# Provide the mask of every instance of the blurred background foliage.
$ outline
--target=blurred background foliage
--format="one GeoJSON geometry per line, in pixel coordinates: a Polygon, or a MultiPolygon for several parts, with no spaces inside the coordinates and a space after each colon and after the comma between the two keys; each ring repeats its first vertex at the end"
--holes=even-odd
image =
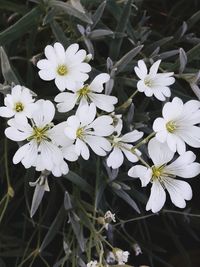
{"type": "MultiPolygon", "coordinates": [[[[16,144],[5,139],[4,132],[6,121],[0,117],[0,258],[0,267],[45,266],[80,266],[84,267],[88,257],[95,257],[93,238],[94,223],[88,214],[100,216],[109,209],[116,214],[117,224],[109,228],[108,239],[115,246],[131,252],[130,264],[135,266],[146,265],[153,267],[196,267],[200,266],[200,238],[199,177],[190,181],[195,194],[185,210],[178,210],[168,202],[158,215],[145,212],[145,206],[150,188],[141,188],[139,180],[132,180],[127,174],[130,163],[126,162],[118,173],[105,169],[104,160],[93,155],[89,161],[80,160],[69,165],[72,171],[64,177],[56,178],[49,176],[50,192],[45,194],[36,214],[31,219],[30,212],[34,189],[28,184],[35,181],[39,176],[33,169],[25,170],[20,164],[15,167],[12,163],[12,157],[17,148],[16,144]],[[134,246],[137,242],[144,253],[134,257],[134,246]]],[[[19,83],[28,87],[36,93],[40,98],[53,99],[57,91],[53,83],[40,81],[35,64],[43,55],[44,46],[59,41],[66,47],[71,43],[78,42],[80,46],[94,55],[92,76],[100,72],[109,72],[112,78],[106,90],[119,98],[119,106],[126,102],[136,89],[136,80],[133,69],[139,59],[143,58],[150,63],[158,59],[162,59],[161,69],[175,72],[177,79],[172,88],[172,95],[181,97],[185,101],[200,97],[198,85],[200,62],[200,38],[199,34],[200,16],[200,0],[179,0],[175,1],[163,0],[81,0],[62,1],[50,0],[0,0],[0,43],[1,49],[0,100],[2,105],[4,95],[13,83],[19,83]]],[[[129,102],[118,111],[123,114],[125,120],[124,131],[139,128],[147,134],[151,132],[152,121],[161,113],[162,103],[153,99],[145,98],[143,94],[139,94],[134,98],[133,103],[129,102]]],[[[56,121],[66,118],[66,114],[56,114],[56,121]]],[[[143,145],[142,150],[145,157],[147,147],[143,145]]],[[[199,151],[195,150],[199,160],[199,151]]]]}

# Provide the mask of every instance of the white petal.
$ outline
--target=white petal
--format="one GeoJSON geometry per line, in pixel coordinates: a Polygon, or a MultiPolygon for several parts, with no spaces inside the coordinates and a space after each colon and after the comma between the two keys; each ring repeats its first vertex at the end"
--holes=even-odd
{"type": "Polygon", "coordinates": [[[137,166],[133,166],[130,170],[129,168],[128,175],[131,177],[136,178],[140,178],[142,185],[142,187],[145,187],[150,181],[152,176],[152,172],[151,169],[147,169],[147,167],[140,165],[135,165],[137,166]]]}
{"type": "Polygon", "coordinates": [[[15,112],[11,109],[7,107],[0,107],[0,116],[2,117],[9,118],[13,116],[14,116],[15,112]]]}
{"type": "Polygon", "coordinates": [[[78,158],[78,156],[75,150],[75,145],[70,145],[72,146],[67,146],[62,149],[63,155],[66,160],[71,161],[76,161],[78,158]]]}
{"type": "Polygon", "coordinates": [[[107,112],[112,112],[114,110],[114,106],[118,101],[118,99],[114,96],[105,95],[101,94],[90,93],[89,97],[90,97],[91,100],[98,108],[107,112]]]}
{"type": "Polygon", "coordinates": [[[110,124],[112,124],[113,120],[110,116],[104,115],[99,117],[92,122],[89,127],[94,129],[93,135],[104,136],[108,136],[112,134],[114,130],[114,127],[110,124]]]}
{"type": "Polygon", "coordinates": [[[180,208],[185,208],[186,204],[185,200],[190,200],[192,197],[192,190],[190,186],[187,182],[174,179],[170,178],[165,178],[163,181],[166,188],[170,195],[171,200],[174,205],[180,208]]]}
{"type": "Polygon", "coordinates": [[[26,154],[27,156],[27,152],[31,144],[29,143],[28,143],[24,145],[19,148],[16,152],[13,158],[13,163],[16,164],[20,162],[24,157],[26,154]]]}
{"type": "Polygon", "coordinates": [[[180,116],[181,116],[181,115],[183,111],[183,103],[181,99],[177,97],[176,97],[171,101],[173,102],[169,102],[165,104],[162,111],[163,117],[164,117],[166,121],[174,120],[180,116]]]}
{"type": "Polygon", "coordinates": [[[77,101],[78,97],[75,93],[64,92],[59,94],[55,97],[54,101],[58,103],[57,106],[59,112],[67,112],[73,109],[77,101]]]}
{"type": "Polygon", "coordinates": [[[41,79],[46,80],[44,81],[49,81],[55,79],[56,75],[54,71],[50,69],[46,70],[45,68],[44,70],[40,70],[38,73],[41,79]]]}
{"type": "Polygon", "coordinates": [[[78,139],[77,138],[75,145],[75,149],[77,154],[82,156],[84,158],[82,159],[88,160],[90,155],[89,150],[87,146],[82,140],[78,139]]]}
{"type": "Polygon", "coordinates": [[[103,84],[109,81],[110,77],[110,75],[106,73],[102,73],[102,74],[97,75],[89,86],[92,91],[100,93],[104,90],[103,84]]]}
{"type": "Polygon", "coordinates": [[[169,165],[165,167],[167,172],[171,174],[176,175],[180,177],[187,178],[191,178],[197,176],[200,172],[200,164],[195,162],[196,157],[194,153],[190,151],[187,151],[176,159],[174,162],[169,165]]]}
{"type": "Polygon", "coordinates": [[[60,62],[64,62],[65,56],[65,50],[61,43],[56,42],[54,45],[54,48],[56,55],[60,62]]]}
{"type": "Polygon", "coordinates": [[[151,192],[150,197],[147,203],[146,208],[147,212],[148,210],[152,210],[153,213],[155,213],[161,210],[166,200],[166,195],[165,191],[161,185],[160,182],[156,181],[154,181],[152,186],[151,188],[151,192]]]}
{"type": "Polygon", "coordinates": [[[133,131],[128,133],[122,136],[121,139],[122,142],[126,142],[130,143],[134,142],[138,140],[143,136],[143,132],[137,131],[139,130],[135,130],[133,131]]]}
{"type": "Polygon", "coordinates": [[[87,136],[85,139],[85,141],[97,155],[102,156],[106,156],[107,152],[111,150],[111,145],[108,140],[102,137],[94,136],[87,136]]]}
{"type": "Polygon", "coordinates": [[[174,154],[169,148],[166,143],[162,143],[158,142],[156,138],[153,138],[149,141],[148,146],[148,151],[149,155],[153,162],[156,166],[160,166],[167,163],[173,159],[174,154]]]}
{"type": "Polygon", "coordinates": [[[85,126],[91,123],[94,119],[96,115],[96,108],[94,104],[92,102],[90,105],[86,105],[82,106],[77,110],[76,114],[80,120],[81,124],[81,127],[85,126]]]}
{"type": "Polygon", "coordinates": [[[56,76],[55,80],[55,84],[60,91],[64,91],[66,88],[66,77],[64,76],[56,76]]]}
{"type": "Polygon", "coordinates": [[[17,129],[12,127],[9,127],[5,129],[5,133],[6,137],[14,141],[22,141],[28,138],[29,137],[29,133],[27,132],[22,132],[18,130],[17,129]]]}
{"type": "MultiPolygon", "coordinates": [[[[123,144],[123,147],[121,149],[125,155],[127,159],[131,162],[133,162],[133,163],[138,161],[138,157],[134,154],[128,150],[129,149],[130,149],[134,146],[130,145],[130,146],[127,144],[123,144]],[[129,148],[127,150],[126,147],[129,148]]],[[[139,153],[142,154],[138,151],[137,150],[137,155],[139,155],[139,153]]]]}
{"type": "Polygon", "coordinates": [[[157,60],[151,67],[149,73],[150,75],[155,76],[157,74],[159,66],[161,62],[161,60],[157,60]]]}
{"type": "Polygon", "coordinates": [[[54,49],[51,45],[47,45],[45,48],[45,55],[47,58],[49,60],[53,63],[55,64],[57,61],[54,49]]]}
{"type": "Polygon", "coordinates": [[[124,157],[122,152],[118,147],[114,147],[113,151],[110,154],[107,159],[107,163],[108,167],[112,167],[114,169],[119,168],[122,164],[124,160],[124,157]]]}

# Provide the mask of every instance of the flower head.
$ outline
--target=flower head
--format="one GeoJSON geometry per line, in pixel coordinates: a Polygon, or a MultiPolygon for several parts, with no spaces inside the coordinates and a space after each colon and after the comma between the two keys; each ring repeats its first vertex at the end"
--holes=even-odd
{"type": "Polygon", "coordinates": [[[92,70],[89,64],[84,62],[86,55],[86,51],[82,49],[78,50],[80,45],[76,44],[71,44],[65,51],[64,47],[59,43],[55,43],[54,46],[48,45],[45,49],[45,55],[47,59],[43,59],[38,61],[37,66],[40,69],[39,74],[40,78],[46,81],[54,80],[55,78],[55,83],[57,87],[60,91],[64,91],[66,88],[69,89],[74,90],[77,82],[82,82],[88,79],[88,74],[86,74],[92,70]]]}
{"type": "Polygon", "coordinates": [[[99,117],[95,119],[96,113],[96,108],[93,103],[89,105],[84,105],[80,107],[77,111],[75,115],[71,116],[67,119],[67,125],[65,128],[65,135],[75,143],[75,150],[76,154],[81,155],[84,159],[88,160],[90,155],[89,151],[88,146],[99,156],[105,156],[111,148],[109,141],[104,137],[113,134],[114,127],[112,125],[113,119],[109,116],[105,115],[99,117]]]}
{"type": "Polygon", "coordinates": [[[153,125],[153,129],[156,133],[156,137],[159,142],[167,142],[170,149],[174,152],[178,151],[179,155],[180,154],[184,153],[186,149],[185,143],[193,147],[200,147],[200,127],[194,125],[200,123],[200,101],[194,100],[187,101],[184,105],[180,98],[176,97],[171,101],[165,104],[162,111],[163,118],[158,118],[154,121],[153,125]]]}
{"type": "Polygon", "coordinates": [[[154,95],[157,99],[161,101],[165,101],[166,97],[170,97],[171,93],[169,86],[173,84],[176,80],[172,77],[170,77],[174,74],[173,72],[165,73],[157,73],[161,60],[156,61],[151,67],[149,71],[149,74],[145,63],[142,59],[138,61],[138,66],[134,68],[136,74],[140,79],[140,80],[137,84],[137,88],[139,92],[144,92],[147,97],[150,97],[154,95]]]}
{"type": "Polygon", "coordinates": [[[128,258],[130,254],[128,251],[124,251],[118,248],[114,248],[113,251],[113,255],[114,253],[115,258],[119,265],[124,265],[126,262],[127,264],[128,258]]]}
{"type": "Polygon", "coordinates": [[[66,162],[64,162],[62,152],[55,143],[54,138],[53,124],[52,121],[55,113],[55,109],[53,105],[50,101],[39,100],[35,103],[38,105],[38,109],[34,112],[30,124],[28,120],[26,120],[21,122],[11,119],[8,121],[9,127],[5,131],[5,135],[10,139],[16,141],[28,141],[18,149],[13,158],[13,163],[16,164],[21,161],[25,168],[35,167],[37,171],[41,171],[45,170],[52,171],[55,176],[59,176],[68,172],[68,167],[66,162]]]}
{"type": "Polygon", "coordinates": [[[12,88],[11,93],[12,94],[7,94],[4,100],[4,107],[0,107],[0,116],[8,118],[14,117],[15,119],[19,121],[23,121],[27,118],[31,118],[33,113],[37,108],[37,106],[34,102],[35,100],[32,95],[29,89],[19,85],[17,85],[12,88]]]}
{"type": "Polygon", "coordinates": [[[136,130],[121,136],[113,136],[112,144],[113,148],[112,152],[110,154],[107,159],[107,163],[108,167],[112,167],[114,169],[118,168],[123,164],[124,158],[124,154],[130,162],[137,162],[138,160],[137,154],[138,156],[142,155],[141,154],[139,150],[136,150],[135,152],[136,154],[134,154],[131,150],[133,147],[133,145],[129,144],[138,140],[143,136],[143,133],[136,130]]]}
{"type": "Polygon", "coordinates": [[[96,260],[94,261],[90,261],[89,264],[88,262],[86,266],[89,267],[99,267],[99,265],[97,261],[96,260]]]}
{"type": "Polygon", "coordinates": [[[190,178],[194,177],[200,173],[200,164],[195,162],[196,157],[193,152],[189,151],[186,152],[180,156],[174,161],[172,163],[168,164],[174,157],[174,153],[169,148],[166,143],[161,143],[156,140],[156,138],[154,138],[149,141],[148,146],[148,152],[150,157],[153,162],[152,166],[148,168],[141,165],[134,166],[129,170],[128,175],[132,177],[139,177],[143,186],[146,186],[150,181],[152,184],[150,197],[146,206],[146,210],[152,210],[154,213],[159,211],[163,206],[166,200],[166,196],[165,189],[168,191],[172,202],[174,205],[180,208],[184,208],[186,204],[185,200],[190,200],[192,197],[192,190],[190,186],[187,182],[179,180],[174,177],[178,176],[184,178],[190,178]]]}
{"type": "Polygon", "coordinates": [[[103,84],[106,83],[110,78],[110,77],[107,73],[102,73],[95,77],[93,81],[89,84],[77,83],[75,88],[71,91],[73,92],[64,92],[59,94],[55,97],[55,101],[58,103],[57,106],[59,112],[67,112],[74,108],[76,104],[80,105],[80,106],[85,104],[94,103],[96,107],[107,112],[111,112],[114,110],[114,106],[117,102],[118,101],[116,97],[103,94],[100,93],[104,90],[103,84]]]}

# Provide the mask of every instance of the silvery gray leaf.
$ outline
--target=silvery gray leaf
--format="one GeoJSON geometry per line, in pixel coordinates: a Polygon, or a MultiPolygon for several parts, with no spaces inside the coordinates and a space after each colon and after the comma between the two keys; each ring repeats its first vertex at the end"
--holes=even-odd
{"type": "Polygon", "coordinates": [[[106,5],[106,1],[103,1],[98,7],[96,11],[92,17],[93,23],[92,28],[94,28],[97,24],[101,18],[104,11],[106,5]]]}
{"type": "Polygon", "coordinates": [[[96,29],[98,30],[94,30],[89,33],[88,38],[89,38],[93,40],[97,40],[103,38],[103,37],[113,35],[113,31],[109,30],[101,29],[96,29]]]}
{"type": "Polygon", "coordinates": [[[180,74],[183,73],[184,70],[187,63],[187,55],[182,47],[181,49],[180,47],[179,52],[179,60],[180,64],[179,71],[180,74]]]}

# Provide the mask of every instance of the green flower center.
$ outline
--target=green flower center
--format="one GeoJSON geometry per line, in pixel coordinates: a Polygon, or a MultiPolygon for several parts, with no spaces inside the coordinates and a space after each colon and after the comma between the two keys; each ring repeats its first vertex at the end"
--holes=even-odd
{"type": "Polygon", "coordinates": [[[76,132],[76,134],[77,138],[82,139],[84,135],[84,129],[82,128],[78,128],[76,132]]]}
{"type": "Polygon", "coordinates": [[[24,110],[24,106],[21,102],[17,102],[15,105],[15,108],[14,108],[16,112],[22,112],[24,110]]]}
{"type": "Polygon", "coordinates": [[[175,122],[174,121],[170,121],[166,123],[166,128],[168,132],[173,133],[174,133],[177,128],[177,126],[175,122]]]}
{"type": "Polygon", "coordinates": [[[78,93],[80,97],[87,96],[87,95],[90,91],[89,85],[86,84],[85,86],[78,91],[78,93]]]}
{"type": "Polygon", "coordinates": [[[160,180],[160,179],[163,174],[164,169],[164,165],[158,167],[154,166],[152,168],[152,179],[151,177],[152,181],[156,180],[160,180]]]}
{"type": "Polygon", "coordinates": [[[59,65],[57,69],[57,73],[61,76],[63,76],[67,74],[68,73],[68,69],[67,69],[66,65],[59,65]]]}
{"type": "Polygon", "coordinates": [[[36,140],[37,143],[40,144],[42,140],[50,141],[52,140],[48,137],[47,132],[52,126],[52,124],[49,124],[44,127],[42,128],[39,128],[35,126],[33,128],[33,132],[31,136],[26,140],[30,141],[34,139],[35,140],[36,140]]]}
{"type": "Polygon", "coordinates": [[[144,84],[149,87],[152,87],[153,85],[153,81],[150,77],[146,77],[144,80],[144,84]]]}

